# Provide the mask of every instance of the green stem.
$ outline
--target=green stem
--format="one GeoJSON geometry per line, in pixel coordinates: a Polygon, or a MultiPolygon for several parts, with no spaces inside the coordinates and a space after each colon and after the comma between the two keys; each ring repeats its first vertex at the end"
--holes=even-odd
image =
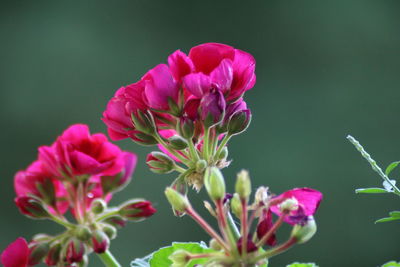
{"type": "Polygon", "coordinates": [[[182,173],[186,172],[186,169],[183,168],[177,165],[175,165],[174,168],[177,172],[182,173]]]}
{"type": "Polygon", "coordinates": [[[236,240],[239,239],[240,235],[240,233],[238,229],[230,212],[227,212],[227,222],[236,240]]]}
{"type": "Polygon", "coordinates": [[[205,131],[203,142],[203,157],[208,163],[209,157],[209,140],[210,132],[210,128],[206,128],[205,131]]]}
{"type": "Polygon", "coordinates": [[[186,165],[189,166],[190,166],[190,161],[189,161],[180,154],[174,150],[169,148],[168,144],[157,134],[155,134],[154,137],[158,142],[162,145],[172,154],[182,162],[186,165]]]}
{"type": "Polygon", "coordinates": [[[200,159],[199,155],[196,149],[192,139],[190,139],[188,143],[189,143],[189,150],[191,155],[196,162],[200,159]]]}
{"type": "Polygon", "coordinates": [[[75,225],[67,221],[66,220],[53,215],[52,215],[49,213],[51,215],[51,219],[55,222],[69,229],[74,228],[75,228],[75,225]]]}
{"type": "Polygon", "coordinates": [[[118,214],[118,209],[114,209],[116,210],[113,210],[107,213],[100,216],[101,217],[96,218],[96,222],[99,222],[110,217],[115,216],[113,215],[118,215],[119,213],[118,214]]]}
{"type": "Polygon", "coordinates": [[[121,267],[121,266],[115,258],[108,249],[106,252],[101,254],[97,254],[98,256],[106,267],[121,267]]]}
{"type": "Polygon", "coordinates": [[[276,247],[266,251],[258,256],[252,259],[252,262],[255,263],[261,260],[266,258],[270,258],[274,256],[284,252],[297,243],[296,239],[294,238],[290,238],[289,240],[282,244],[276,247]]]}
{"type": "Polygon", "coordinates": [[[215,158],[218,158],[220,153],[232,136],[228,134],[226,135],[225,135],[220,144],[218,147],[218,148],[215,154],[215,158]]]}
{"type": "Polygon", "coordinates": [[[361,154],[370,164],[373,170],[379,174],[393,189],[395,194],[399,196],[400,196],[400,191],[399,189],[388,177],[377,164],[375,160],[371,157],[369,153],[367,153],[363,147],[355,138],[348,134],[347,138],[355,147],[361,154]]]}

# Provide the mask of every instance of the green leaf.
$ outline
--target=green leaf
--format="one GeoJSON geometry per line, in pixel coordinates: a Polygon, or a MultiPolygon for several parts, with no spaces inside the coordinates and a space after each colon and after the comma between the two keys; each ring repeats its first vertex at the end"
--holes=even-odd
{"type": "Polygon", "coordinates": [[[380,188],[359,188],[361,189],[356,189],[355,192],[358,193],[374,194],[379,193],[389,193],[386,189],[380,188]]]}
{"type": "Polygon", "coordinates": [[[374,222],[376,223],[387,222],[396,220],[400,220],[400,217],[385,217],[387,218],[382,218],[374,222]]]}
{"type": "Polygon", "coordinates": [[[400,262],[391,261],[387,263],[386,263],[380,267],[400,267],[400,262]]]}
{"type": "Polygon", "coordinates": [[[289,265],[285,266],[288,267],[319,267],[314,263],[300,263],[297,262],[293,263],[289,265]]]}
{"type": "Polygon", "coordinates": [[[400,211],[393,211],[389,213],[390,216],[394,218],[400,218],[400,211]]]}
{"type": "Polygon", "coordinates": [[[400,161],[395,161],[397,162],[391,162],[393,163],[389,164],[385,171],[385,174],[388,176],[391,172],[391,171],[397,167],[398,165],[399,163],[400,165],[400,161]]]}

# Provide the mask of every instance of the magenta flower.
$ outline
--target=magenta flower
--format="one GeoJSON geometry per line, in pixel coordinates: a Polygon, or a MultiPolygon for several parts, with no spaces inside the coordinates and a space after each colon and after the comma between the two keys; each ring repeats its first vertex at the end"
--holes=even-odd
{"type": "MultiPolygon", "coordinates": [[[[258,239],[262,239],[263,236],[268,233],[268,231],[272,229],[273,223],[272,218],[272,214],[270,210],[266,211],[264,210],[262,215],[260,218],[260,220],[256,230],[258,239]]],[[[271,235],[266,242],[269,246],[275,246],[277,242],[275,233],[272,233],[271,235]]]]}
{"type": "Polygon", "coordinates": [[[309,216],[314,214],[318,208],[323,196],[321,192],[310,188],[296,188],[285,192],[273,199],[274,206],[273,204],[270,209],[274,213],[279,216],[282,214],[280,204],[288,199],[294,199],[297,203],[297,207],[293,208],[287,216],[285,216],[284,221],[292,225],[296,224],[300,224],[309,216]]]}
{"type": "Polygon", "coordinates": [[[207,124],[209,119],[211,119],[210,123],[211,125],[220,122],[223,118],[226,106],[226,103],[223,95],[221,91],[217,90],[213,90],[205,95],[200,102],[201,116],[200,118],[207,124]]]}
{"type": "Polygon", "coordinates": [[[5,249],[2,253],[0,257],[1,262],[4,266],[5,267],[27,267],[29,258],[30,252],[28,245],[28,244],[24,238],[20,237],[19,237],[5,249]]]}
{"type": "Polygon", "coordinates": [[[39,148],[39,157],[48,169],[52,171],[57,170],[58,172],[53,174],[60,176],[62,173],[69,176],[86,175],[95,175],[99,174],[106,175],[115,175],[123,168],[124,164],[123,153],[117,146],[109,142],[104,134],[99,133],[91,135],[88,126],[81,124],[77,124],[71,126],[66,130],[62,134],[51,147],[43,147],[39,148]]]}

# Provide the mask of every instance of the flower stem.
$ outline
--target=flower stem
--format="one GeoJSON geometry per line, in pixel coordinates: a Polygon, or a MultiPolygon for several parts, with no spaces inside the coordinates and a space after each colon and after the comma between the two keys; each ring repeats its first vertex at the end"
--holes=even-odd
{"type": "Polygon", "coordinates": [[[227,215],[227,221],[230,228],[235,238],[235,239],[239,239],[240,235],[240,233],[238,229],[230,212],[228,210],[227,215]]]}
{"type": "Polygon", "coordinates": [[[121,267],[121,266],[115,258],[108,249],[106,252],[101,254],[97,254],[98,256],[106,267],[121,267]]]}
{"type": "Polygon", "coordinates": [[[207,162],[209,159],[209,143],[210,139],[209,141],[210,133],[210,128],[206,128],[205,130],[203,142],[203,157],[207,162]]]}
{"type": "Polygon", "coordinates": [[[346,138],[350,141],[361,154],[370,164],[373,170],[379,174],[393,189],[395,194],[399,196],[400,196],[400,191],[399,189],[387,176],[377,164],[375,160],[371,157],[369,153],[367,153],[363,147],[355,138],[350,135],[349,134],[346,138]]]}
{"type": "Polygon", "coordinates": [[[218,148],[215,154],[215,158],[218,158],[220,153],[221,153],[222,149],[226,146],[227,142],[230,140],[231,136],[232,135],[226,134],[228,135],[225,135],[218,147],[218,148]]]}
{"type": "Polygon", "coordinates": [[[192,160],[195,160],[196,162],[200,159],[199,156],[199,155],[196,149],[192,139],[190,139],[188,143],[189,143],[189,149],[190,153],[193,158],[192,160]]]}
{"type": "Polygon", "coordinates": [[[188,166],[190,165],[190,161],[189,161],[184,157],[180,154],[174,150],[169,148],[168,144],[157,134],[155,134],[154,137],[158,142],[160,144],[165,147],[168,151],[169,152],[177,158],[186,165],[188,166]]]}
{"type": "Polygon", "coordinates": [[[279,254],[284,252],[294,245],[297,241],[296,238],[292,237],[284,243],[272,249],[268,250],[265,252],[254,258],[253,261],[255,263],[262,259],[267,258],[271,258],[271,257],[279,254]]]}
{"type": "Polygon", "coordinates": [[[245,258],[247,254],[247,250],[248,232],[248,223],[247,225],[248,217],[247,204],[247,200],[242,200],[242,208],[241,225],[242,249],[242,253],[245,258]]]}

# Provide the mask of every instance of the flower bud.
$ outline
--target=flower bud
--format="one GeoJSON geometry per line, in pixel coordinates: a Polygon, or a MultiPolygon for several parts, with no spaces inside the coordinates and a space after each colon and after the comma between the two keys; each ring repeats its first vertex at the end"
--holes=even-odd
{"type": "Polygon", "coordinates": [[[40,233],[41,234],[37,234],[33,236],[32,241],[35,242],[43,242],[52,240],[54,238],[51,236],[46,234],[40,233]]]}
{"type": "Polygon", "coordinates": [[[158,142],[153,136],[140,132],[134,132],[130,137],[132,140],[140,145],[147,146],[151,146],[157,144],[158,144],[158,142]]]}
{"type": "Polygon", "coordinates": [[[205,127],[208,128],[219,123],[223,119],[225,111],[226,106],[226,102],[222,92],[219,90],[213,90],[208,93],[202,97],[200,104],[200,108],[201,112],[200,117],[203,122],[205,127]]]}
{"type": "Polygon", "coordinates": [[[169,259],[174,263],[170,266],[173,267],[185,267],[190,262],[191,258],[191,254],[188,252],[184,250],[177,250],[169,256],[169,259]]]}
{"type": "Polygon", "coordinates": [[[228,125],[228,134],[231,135],[236,135],[241,133],[245,131],[248,127],[251,121],[251,114],[250,110],[246,109],[247,110],[242,110],[235,113],[231,116],[228,125]]]}
{"type": "Polygon", "coordinates": [[[230,202],[232,212],[237,218],[241,218],[243,209],[242,208],[242,203],[238,194],[236,192],[230,202]]]}
{"type": "Polygon", "coordinates": [[[121,216],[115,215],[116,216],[112,216],[104,220],[103,222],[111,225],[117,228],[121,228],[125,226],[127,222],[127,220],[121,216]]]}
{"type": "Polygon", "coordinates": [[[205,172],[204,171],[207,167],[207,162],[204,160],[202,159],[196,162],[196,172],[201,173],[205,172]]]}
{"type": "Polygon", "coordinates": [[[182,195],[170,187],[167,187],[165,191],[165,194],[167,198],[173,209],[181,213],[184,213],[189,206],[190,208],[190,204],[186,196],[182,195]]]}
{"type": "Polygon", "coordinates": [[[42,260],[47,254],[49,250],[49,243],[47,242],[34,242],[30,244],[29,243],[30,255],[29,253],[28,265],[31,266],[39,264],[42,260]]]}
{"type": "Polygon", "coordinates": [[[174,162],[169,156],[161,152],[154,151],[147,155],[146,162],[147,165],[149,166],[151,171],[156,173],[163,174],[168,173],[174,170],[175,163],[174,162]]]}
{"type": "Polygon", "coordinates": [[[178,150],[182,150],[188,147],[188,143],[185,139],[180,136],[176,135],[174,135],[168,139],[169,143],[169,144],[173,149],[178,150]]]}
{"type": "Polygon", "coordinates": [[[117,235],[117,229],[113,226],[108,224],[104,224],[102,228],[103,232],[108,236],[110,240],[115,239],[117,235]]]}
{"type": "Polygon", "coordinates": [[[49,251],[46,257],[45,262],[48,266],[54,266],[58,264],[60,260],[60,258],[62,246],[60,243],[56,243],[50,247],[49,251]]]}
{"type": "Polygon", "coordinates": [[[306,223],[304,225],[296,224],[293,228],[291,233],[291,237],[294,237],[297,241],[297,243],[301,244],[306,242],[311,239],[316,232],[317,231],[317,227],[313,216],[308,216],[307,219],[306,223]]]}
{"type": "Polygon", "coordinates": [[[21,213],[29,217],[36,219],[42,219],[49,218],[49,214],[48,212],[41,201],[35,198],[26,196],[20,196],[22,197],[18,197],[14,200],[21,213]]]}
{"type": "Polygon", "coordinates": [[[225,195],[225,183],[224,178],[220,170],[216,167],[208,167],[205,172],[205,186],[208,193],[211,199],[215,201],[218,201],[223,199],[225,195]]]}
{"type": "Polygon", "coordinates": [[[226,159],[228,156],[228,148],[225,146],[221,151],[218,156],[218,160],[226,160],[226,159]]]}
{"type": "Polygon", "coordinates": [[[102,199],[98,198],[94,200],[93,200],[90,207],[91,211],[95,214],[99,214],[103,213],[106,208],[107,208],[107,203],[102,199]]]}
{"type": "Polygon", "coordinates": [[[75,263],[80,262],[82,261],[85,254],[85,247],[84,243],[76,238],[72,237],[74,238],[71,238],[67,245],[66,254],[66,259],[68,263],[75,263]]]}
{"type": "Polygon", "coordinates": [[[91,242],[92,247],[95,253],[99,253],[99,254],[103,253],[108,249],[110,242],[109,238],[103,231],[99,230],[95,230],[92,235],[91,242]]]}
{"type": "Polygon", "coordinates": [[[78,239],[82,241],[85,241],[89,239],[92,235],[90,228],[86,226],[80,225],[76,228],[75,233],[75,234],[78,239]]]}
{"type": "Polygon", "coordinates": [[[238,173],[235,188],[237,194],[238,192],[238,194],[242,200],[246,200],[247,201],[251,193],[251,183],[248,171],[244,170],[242,170],[242,171],[238,173]]]}
{"type": "Polygon", "coordinates": [[[150,136],[154,134],[156,130],[156,128],[153,116],[152,116],[151,112],[144,113],[143,111],[139,110],[137,110],[137,114],[132,113],[131,116],[132,121],[136,129],[141,132],[150,136]]]}
{"type": "Polygon", "coordinates": [[[188,140],[192,139],[193,135],[194,135],[195,127],[193,120],[190,119],[186,117],[182,117],[179,122],[178,129],[177,127],[179,135],[188,140]]]}
{"type": "Polygon", "coordinates": [[[209,247],[212,249],[217,251],[222,250],[222,248],[220,244],[220,243],[213,238],[212,238],[209,243],[209,247]]]}
{"type": "Polygon", "coordinates": [[[119,215],[131,221],[140,221],[152,215],[156,212],[156,209],[153,207],[151,202],[141,199],[132,199],[122,203],[119,207],[119,215]]]}

